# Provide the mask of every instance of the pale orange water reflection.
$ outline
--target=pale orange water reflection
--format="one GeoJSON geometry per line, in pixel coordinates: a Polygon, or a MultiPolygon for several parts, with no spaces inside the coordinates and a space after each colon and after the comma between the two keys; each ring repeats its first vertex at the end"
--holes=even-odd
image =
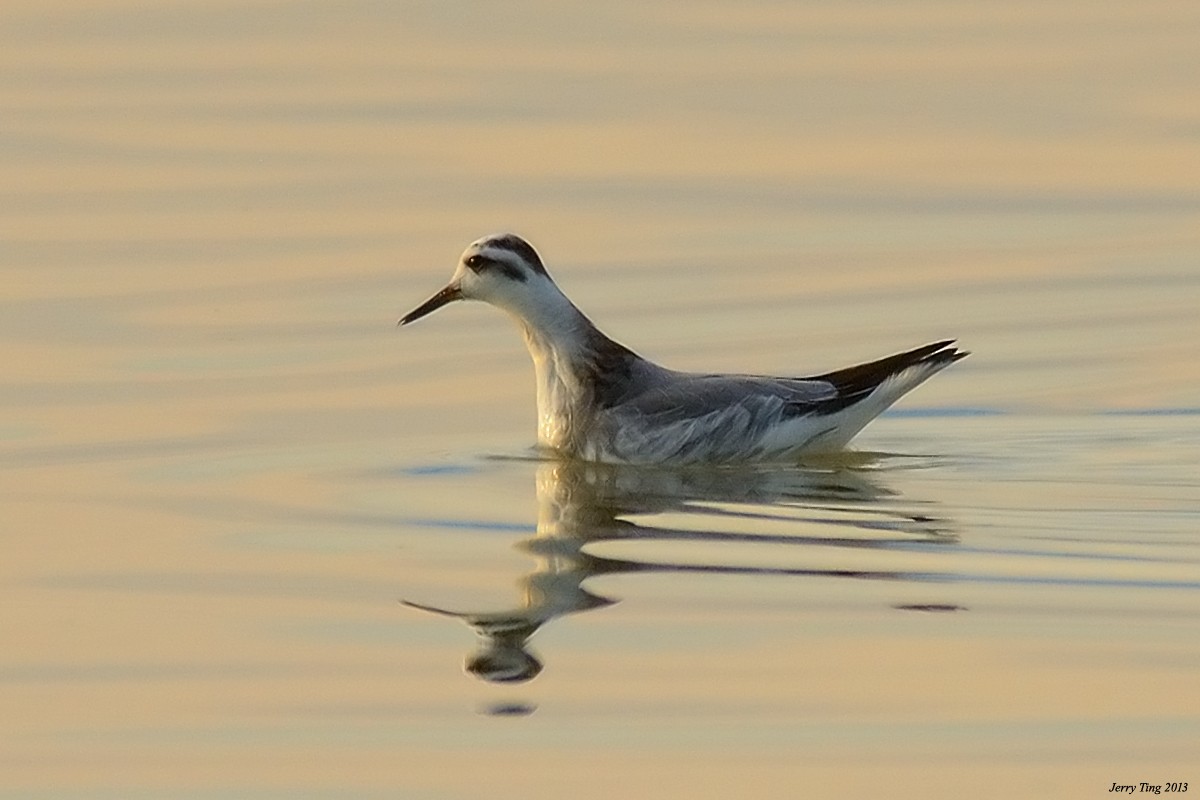
{"type": "Polygon", "coordinates": [[[1194,690],[1200,658],[1200,361],[1195,357],[1200,301],[1200,90],[1195,82],[1200,9],[1181,3],[850,4],[557,4],[17,3],[0,9],[0,500],[7,537],[0,567],[0,797],[491,797],[1104,796],[1112,783],[1199,781],[1200,697],[1194,690]],[[975,355],[923,386],[863,433],[850,464],[737,477],[615,478],[526,459],[533,437],[532,370],[509,320],[485,307],[450,308],[417,329],[396,331],[395,318],[442,282],[467,241],[505,227],[531,238],[566,291],[610,334],[648,356],[677,368],[810,374],[953,335],[975,355]],[[402,605],[404,601],[538,632],[480,642],[462,622],[402,605]]]}

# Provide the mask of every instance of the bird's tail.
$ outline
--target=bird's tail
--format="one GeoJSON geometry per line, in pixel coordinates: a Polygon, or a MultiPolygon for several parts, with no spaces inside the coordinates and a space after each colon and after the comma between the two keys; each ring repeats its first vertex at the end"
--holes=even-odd
{"type": "Polygon", "coordinates": [[[841,448],[869,422],[907,393],[935,374],[970,354],[953,346],[955,340],[944,340],[881,359],[816,376],[811,379],[829,382],[837,389],[837,395],[821,403],[819,414],[839,417],[835,428],[821,440],[822,447],[841,448]]]}

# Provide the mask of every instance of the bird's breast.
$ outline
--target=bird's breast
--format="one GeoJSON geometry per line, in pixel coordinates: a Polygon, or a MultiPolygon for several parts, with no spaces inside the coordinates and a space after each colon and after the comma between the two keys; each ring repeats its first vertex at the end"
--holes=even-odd
{"type": "Polygon", "coordinates": [[[586,401],[582,387],[569,369],[550,353],[539,356],[535,355],[534,360],[537,384],[538,438],[540,445],[568,452],[574,452],[581,437],[585,421],[588,415],[584,405],[586,401]]]}

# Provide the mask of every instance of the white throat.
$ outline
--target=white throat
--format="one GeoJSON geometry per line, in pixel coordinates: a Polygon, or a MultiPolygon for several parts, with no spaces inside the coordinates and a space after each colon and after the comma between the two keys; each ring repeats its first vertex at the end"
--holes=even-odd
{"type": "Polygon", "coordinates": [[[536,382],[539,444],[558,449],[569,449],[571,443],[580,433],[588,389],[583,383],[582,361],[587,357],[587,343],[596,334],[592,323],[550,281],[540,281],[534,284],[534,290],[512,303],[500,306],[513,316],[521,330],[534,365],[536,382]]]}

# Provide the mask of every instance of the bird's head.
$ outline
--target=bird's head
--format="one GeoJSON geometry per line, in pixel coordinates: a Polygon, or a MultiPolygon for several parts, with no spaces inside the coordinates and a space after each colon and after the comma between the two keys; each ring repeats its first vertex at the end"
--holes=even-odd
{"type": "Polygon", "coordinates": [[[489,235],[473,242],[463,253],[448,285],[399,320],[402,326],[427,315],[452,301],[470,299],[484,301],[520,316],[527,316],[532,307],[545,295],[559,295],[536,251],[523,239],[511,233],[489,235]]]}

